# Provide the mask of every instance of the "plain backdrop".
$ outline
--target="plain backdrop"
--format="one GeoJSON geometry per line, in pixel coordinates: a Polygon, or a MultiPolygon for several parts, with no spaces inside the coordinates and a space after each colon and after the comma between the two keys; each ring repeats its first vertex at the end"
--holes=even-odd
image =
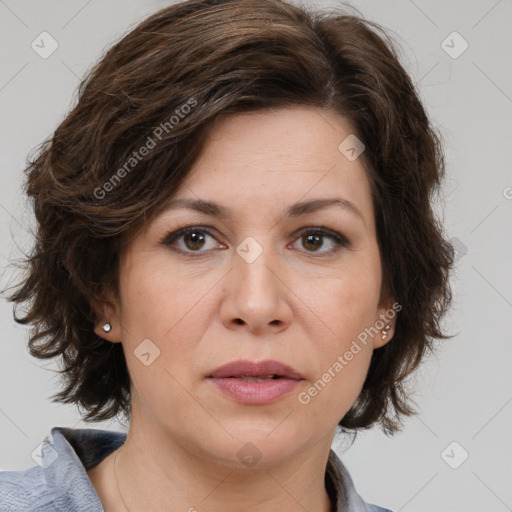
{"type": "MultiPolygon", "coordinates": [[[[332,445],[350,470],[357,489],[366,501],[400,511],[512,511],[512,355],[511,322],[512,304],[511,237],[512,183],[511,167],[512,103],[512,2],[508,0],[413,0],[358,0],[350,3],[366,17],[388,28],[403,48],[403,61],[416,82],[429,113],[444,137],[447,169],[443,203],[437,206],[447,233],[457,247],[457,267],[452,279],[454,304],[445,325],[457,335],[440,349],[439,356],[426,362],[416,376],[414,397],[421,414],[406,420],[403,432],[389,439],[377,428],[360,434],[352,447],[338,438],[332,445]]],[[[150,13],[169,5],[170,1],[84,0],[0,0],[0,260],[2,289],[13,279],[13,268],[8,265],[30,247],[33,220],[20,190],[27,153],[56,129],[73,102],[80,78],[112,43],[150,13]],[[42,58],[30,45],[43,32],[48,32],[59,46],[48,58],[42,58]]],[[[0,470],[25,469],[35,464],[30,455],[53,426],[123,430],[114,422],[92,424],[81,421],[77,408],[52,403],[48,397],[59,390],[55,364],[34,359],[27,353],[28,330],[12,321],[12,304],[0,300],[1,357],[0,362],[0,470]]],[[[310,1],[310,7],[342,6],[338,2],[310,1]]]]}

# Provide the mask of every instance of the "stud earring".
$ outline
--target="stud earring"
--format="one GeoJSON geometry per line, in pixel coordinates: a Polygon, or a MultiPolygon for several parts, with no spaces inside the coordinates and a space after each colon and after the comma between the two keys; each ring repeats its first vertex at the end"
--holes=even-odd
{"type": "Polygon", "coordinates": [[[387,337],[388,333],[388,332],[391,328],[390,324],[389,326],[388,324],[382,332],[382,339],[385,339],[387,337]]]}
{"type": "Polygon", "coordinates": [[[111,329],[111,325],[108,323],[107,323],[103,325],[102,328],[104,331],[105,332],[109,332],[111,329]]]}

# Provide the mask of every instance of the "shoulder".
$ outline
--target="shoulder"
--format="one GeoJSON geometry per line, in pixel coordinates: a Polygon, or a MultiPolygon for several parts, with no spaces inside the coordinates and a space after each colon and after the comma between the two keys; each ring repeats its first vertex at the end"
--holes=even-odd
{"type": "Polygon", "coordinates": [[[126,434],[92,429],[73,429],[62,427],[54,427],[37,449],[34,458],[39,465],[20,471],[0,471],[0,508],[2,512],[57,512],[61,511],[72,512],[86,510],[93,512],[104,512],[101,503],[87,475],[86,470],[98,463],[125,440],[126,434]]]}
{"type": "Polygon", "coordinates": [[[326,483],[334,502],[335,512],[393,512],[389,509],[372,504],[366,502],[358,493],[348,470],[331,448],[326,471],[326,483]]]}
{"type": "Polygon", "coordinates": [[[394,512],[389,509],[385,508],[372,504],[366,504],[367,510],[369,512],[394,512]]]}
{"type": "Polygon", "coordinates": [[[4,471],[0,472],[0,502],[2,512],[20,512],[24,511],[39,512],[46,512],[64,510],[75,510],[71,508],[68,508],[70,504],[63,489],[57,486],[55,482],[47,479],[43,468],[39,466],[35,466],[25,470],[19,471],[4,471]]]}

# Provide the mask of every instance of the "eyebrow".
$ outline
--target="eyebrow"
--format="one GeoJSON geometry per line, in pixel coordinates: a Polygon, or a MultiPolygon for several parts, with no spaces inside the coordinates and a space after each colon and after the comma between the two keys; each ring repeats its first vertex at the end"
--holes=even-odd
{"type": "MultiPolygon", "coordinates": [[[[293,217],[297,217],[311,213],[332,206],[338,206],[359,217],[366,224],[364,217],[358,208],[351,202],[345,199],[339,198],[323,198],[302,202],[298,202],[288,207],[284,216],[293,217]]],[[[189,198],[180,198],[176,199],[172,199],[163,205],[161,212],[181,208],[185,208],[216,217],[223,218],[228,218],[232,216],[232,211],[226,207],[211,201],[189,198]]]]}

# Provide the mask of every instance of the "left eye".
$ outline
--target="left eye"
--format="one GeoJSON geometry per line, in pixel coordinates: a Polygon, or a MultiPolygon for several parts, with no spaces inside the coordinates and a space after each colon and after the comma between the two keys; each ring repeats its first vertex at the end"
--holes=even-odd
{"type": "Polygon", "coordinates": [[[307,251],[308,252],[323,254],[328,254],[337,252],[340,248],[348,245],[348,240],[342,235],[336,232],[335,232],[322,227],[318,228],[305,230],[301,233],[299,238],[295,243],[300,240],[303,246],[312,249],[307,251]],[[323,239],[331,239],[331,249],[318,252],[324,245],[323,239]]]}

